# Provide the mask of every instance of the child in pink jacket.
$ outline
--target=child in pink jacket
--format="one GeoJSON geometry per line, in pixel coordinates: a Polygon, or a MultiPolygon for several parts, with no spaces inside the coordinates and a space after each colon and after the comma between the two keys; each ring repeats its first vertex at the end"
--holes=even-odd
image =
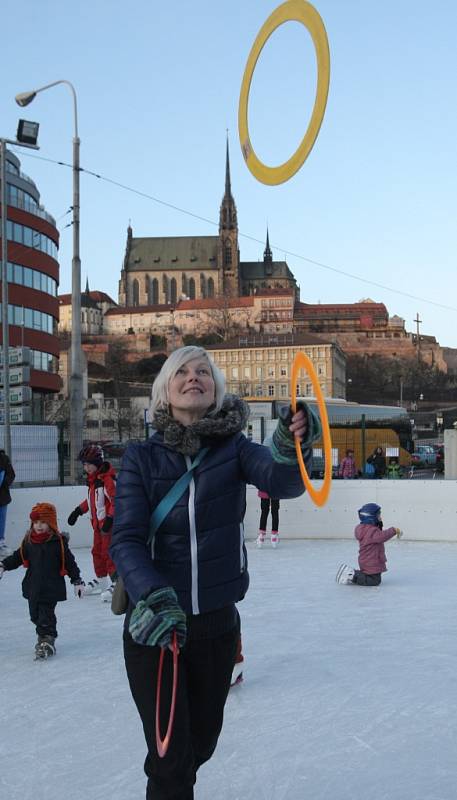
{"type": "Polygon", "coordinates": [[[403,535],[400,529],[393,527],[383,530],[383,524],[381,518],[381,509],[376,503],[369,503],[361,507],[358,512],[360,523],[356,527],[354,533],[359,543],[359,570],[352,569],[345,564],[340,565],[336,575],[336,582],[343,584],[355,584],[363,586],[378,586],[381,582],[381,574],[387,570],[384,543],[395,536],[399,538],[403,535]]]}

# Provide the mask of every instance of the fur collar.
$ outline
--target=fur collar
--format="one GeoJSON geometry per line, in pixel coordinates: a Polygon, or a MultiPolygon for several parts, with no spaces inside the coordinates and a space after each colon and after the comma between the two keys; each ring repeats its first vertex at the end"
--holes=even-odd
{"type": "Polygon", "coordinates": [[[163,432],[165,443],[180,454],[193,456],[204,446],[210,445],[212,440],[221,440],[241,431],[246,425],[249,415],[249,408],[246,402],[234,395],[225,395],[221,410],[215,414],[210,412],[202,419],[188,426],[184,425],[170,416],[166,409],[158,409],[154,415],[153,423],[156,430],[163,432]]]}

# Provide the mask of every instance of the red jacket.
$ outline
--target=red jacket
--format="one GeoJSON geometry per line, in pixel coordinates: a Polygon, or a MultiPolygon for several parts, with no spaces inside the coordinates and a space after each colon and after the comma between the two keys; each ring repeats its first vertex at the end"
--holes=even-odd
{"type": "Polygon", "coordinates": [[[387,571],[384,542],[396,535],[396,528],[393,527],[383,530],[372,524],[358,524],[355,529],[355,537],[359,542],[359,566],[362,571],[367,574],[375,574],[387,571]]]}
{"type": "Polygon", "coordinates": [[[82,502],[79,506],[83,514],[90,511],[91,519],[91,523],[94,531],[100,531],[106,516],[114,517],[114,501],[116,490],[116,476],[115,471],[111,466],[109,462],[104,462],[100,468],[95,472],[87,475],[86,480],[88,488],[88,498],[82,502]]]}

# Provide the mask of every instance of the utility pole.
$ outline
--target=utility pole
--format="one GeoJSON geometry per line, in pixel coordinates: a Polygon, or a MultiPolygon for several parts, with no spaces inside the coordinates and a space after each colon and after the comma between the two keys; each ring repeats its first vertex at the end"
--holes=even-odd
{"type": "Polygon", "coordinates": [[[419,313],[417,311],[416,318],[413,320],[416,324],[416,340],[417,358],[419,362],[420,360],[420,332],[419,327],[422,322],[419,317],[419,313]]]}

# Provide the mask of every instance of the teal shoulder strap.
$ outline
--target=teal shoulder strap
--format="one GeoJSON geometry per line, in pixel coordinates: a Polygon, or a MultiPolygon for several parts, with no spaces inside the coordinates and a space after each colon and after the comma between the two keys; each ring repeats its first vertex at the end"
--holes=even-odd
{"type": "Polygon", "coordinates": [[[155,533],[171,509],[182,496],[190,483],[193,471],[200,463],[210,448],[203,448],[197,455],[187,471],[183,474],[160,502],[154,511],[151,516],[150,522],[148,543],[151,541],[155,533]]]}

